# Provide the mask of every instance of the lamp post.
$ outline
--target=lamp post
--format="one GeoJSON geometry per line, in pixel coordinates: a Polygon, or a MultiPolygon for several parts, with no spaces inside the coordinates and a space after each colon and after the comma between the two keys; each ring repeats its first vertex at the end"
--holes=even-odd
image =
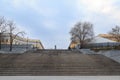
{"type": "Polygon", "coordinates": [[[26,49],[27,51],[28,47],[28,38],[27,36],[27,40],[26,43],[27,41],[26,49]]]}
{"type": "Polygon", "coordinates": [[[37,40],[36,42],[36,50],[37,48],[37,40]]]}
{"type": "Polygon", "coordinates": [[[56,51],[57,47],[55,44],[55,49],[56,51]]]}

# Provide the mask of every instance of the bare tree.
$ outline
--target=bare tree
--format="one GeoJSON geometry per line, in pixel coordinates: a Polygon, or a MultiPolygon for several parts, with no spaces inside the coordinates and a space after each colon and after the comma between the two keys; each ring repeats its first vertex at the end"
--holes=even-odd
{"type": "Polygon", "coordinates": [[[16,26],[13,21],[9,21],[8,23],[9,31],[10,43],[10,51],[12,51],[12,48],[14,39],[17,39],[15,38],[21,35],[24,36],[25,32],[23,31],[18,31],[16,27],[16,26]]]}
{"type": "Polygon", "coordinates": [[[120,42],[120,26],[117,26],[113,28],[112,29],[109,33],[111,35],[119,42],[120,42]]]}
{"type": "Polygon", "coordinates": [[[79,42],[80,44],[81,49],[85,43],[86,44],[93,39],[94,33],[93,29],[93,25],[91,23],[87,22],[78,22],[71,30],[70,32],[71,36],[71,40],[75,42],[79,42]]]}
{"type": "Polygon", "coordinates": [[[6,27],[7,27],[5,18],[4,17],[0,17],[0,51],[1,49],[2,37],[3,33],[7,32],[6,31],[6,27]]]}

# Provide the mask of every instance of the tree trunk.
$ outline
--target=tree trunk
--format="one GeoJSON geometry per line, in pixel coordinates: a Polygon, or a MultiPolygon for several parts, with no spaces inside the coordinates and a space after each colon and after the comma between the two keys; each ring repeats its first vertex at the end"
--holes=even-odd
{"type": "Polygon", "coordinates": [[[80,41],[80,49],[84,48],[84,41],[80,41]]]}
{"type": "Polygon", "coordinates": [[[12,51],[12,45],[13,41],[12,36],[10,33],[10,51],[12,51]]]}
{"type": "Polygon", "coordinates": [[[83,47],[83,44],[80,44],[80,49],[84,48],[83,47]]]}
{"type": "Polygon", "coordinates": [[[2,37],[2,33],[0,33],[0,51],[1,49],[1,45],[2,37]]]}
{"type": "Polygon", "coordinates": [[[12,44],[10,44],[10,51],[12,51],[12,44]]]}

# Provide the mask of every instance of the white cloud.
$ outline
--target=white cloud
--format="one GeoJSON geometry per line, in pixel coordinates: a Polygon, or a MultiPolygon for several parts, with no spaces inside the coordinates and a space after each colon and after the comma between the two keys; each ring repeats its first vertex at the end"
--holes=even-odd
{"type": "Polygon", "coordinates": [[[46,28],[50,30],[53,30],[57,28],[57,22],[52,20],[44,20],[42,23],[42,25],[46,28]]]}
{"type": "MultiPolygon", "coordinates": [[[[113,2],[112,0],[77,0],[78,5],[79,5],[82,6],[79,4],[83,4],[81,5],[85,7],[84,8],[90,11],[97,12],[103,12],[103,14],[105,10],[109,10],[108,11],[110,10],[112,6],[111,6],[113,2]]],[[[78,7],[79,7],[80,6],[78,6],[78,7]]]]}
{"type": "Polygon", "coordinates": [[[37,0],[12,0],[11,3],[15,8],[20,8],[26,6],[24,5],[28,6],[32,6],[37,3],[37,0]]]}
{"type": "Polygon", "coordinates": [[[41,15],[45,17],[52,17],[56,16],[59,12],[55,7],[50,7],[49,5],[47,6],[42,5],[45,3],[40,0],[14,0],[12,1],[11,2],[11,3],[15,9],[17,9],[30,8],[32,12],[33,11],[36,13],[41,15]]]}
{"type": "Polygon", "coordinates": [[[100,14],[102,14],[111,18],[111,19],[120,20],[120,14],[119,16],[120,12],[120,11],[119,7],[118,9],[119,5],[116,5],[116,4],[118,0],[77,0],[76,2],[79,13],[81,10],[82,9],[84,9],[84,11],[87,12],[85,13],[89,15],[91,12],[94,16],[95,13],[100,14]]]}

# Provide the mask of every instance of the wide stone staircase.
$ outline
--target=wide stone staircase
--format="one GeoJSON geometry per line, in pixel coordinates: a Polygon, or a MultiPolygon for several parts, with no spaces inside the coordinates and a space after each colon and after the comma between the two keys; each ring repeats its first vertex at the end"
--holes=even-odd
{"type": "Polygon", "coordinates": [[[61,50],[38,50],[36,51],[29,51],[23,54],[0,54],[0,76],[82,76],[80,75],[86,76],[107,75],[115,75],[120,76],[120,64],[111,59],[108,58],[102,55],[98,54],[83,54],[77,51],[61,50]]]}

